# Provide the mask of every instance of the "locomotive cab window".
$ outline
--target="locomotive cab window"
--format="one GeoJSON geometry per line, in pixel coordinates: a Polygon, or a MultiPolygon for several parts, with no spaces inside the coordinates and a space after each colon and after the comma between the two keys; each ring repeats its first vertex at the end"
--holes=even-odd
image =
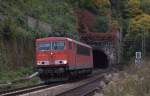
{"type": "Polygon", "coordinates": [[[90,56],[90,49],[87,47],[81,45],[77,45],[77,54],[83,55],[90,56]]]}
{"type": "Polygon", "coordinates": [[[52,42],[52,50],[64,50],[65,48],[65,42],[63,41],[54,41],[56,42],[52,42]]]}
{"type": "Polygon", "coordinates": [[[38,46],[38,50],[41,51],[46,51],[50,50],[51,44],[48,42],[41,42],[37,44],[38,46]]]}

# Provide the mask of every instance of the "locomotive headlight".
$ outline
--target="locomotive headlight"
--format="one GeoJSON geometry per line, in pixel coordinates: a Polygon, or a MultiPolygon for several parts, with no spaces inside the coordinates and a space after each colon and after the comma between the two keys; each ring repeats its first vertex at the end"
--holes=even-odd
{"type": "Polygon", "coordinates": [[[63,60],[63,63],[66,64],[67,64],[67,60],[63,60]]]}
{"type": "Polygon", "coordinates": [[[40,65],[42,63],[39,61],[37,61],[37,65],[40,65]]]}
{"type": "Polygon", "coordinates": [[[68,63],[67,60],[55,60],[55,64],[67,64],[68,63]]]}
{"type": "Polygon", "coordinates": [[[49,61],[37,61],[37,65],[48,65],[49,63],[49,61]]]}

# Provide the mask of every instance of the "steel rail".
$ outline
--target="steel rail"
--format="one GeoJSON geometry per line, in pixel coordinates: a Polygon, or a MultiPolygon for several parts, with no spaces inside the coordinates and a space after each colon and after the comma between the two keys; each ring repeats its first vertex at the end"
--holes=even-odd
{"type": "Polygon", "coordinates": [[[14,96],[18,95],[23,94],[34,91],[47,88],[59,85],[61,83],[53,83],[48,85],[42,84],[40,84],[28,87],[21,88],[8,91],[2,92],[1,92],[0,96],[14,96]]]}
{"type": "Polygon", "coordinates": [[[101,80],[104,79],[105,73],[107,73],[111,71],[109,70],[98,70],[94,72],[93,73],[93,74],[84,79],[77,81],[69,83],[71,82],[68,82],[65,84],[60,85],[52,87],[50,87],[45,89],[39,90],[32,92],[31,92],[25,94],[19,95],[22,96],[85,96],[90,93],[97,89],[97,87],[98,87],[101,80]]]}

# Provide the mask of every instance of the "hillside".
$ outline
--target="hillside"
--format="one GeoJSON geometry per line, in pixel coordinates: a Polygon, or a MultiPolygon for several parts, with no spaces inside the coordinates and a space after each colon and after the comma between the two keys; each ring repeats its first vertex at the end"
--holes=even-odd
{"type": "Polygon", "coordinates": [[[113,74],[114,73],[109,73],[112,75],[108,76],[108,80],[110,80],[110,82],[108,84],[99,83],[101,84],[102,88],[101,86],[98,91],[96,92],[94,96],[149,96],[150,94],[150,85],[149,87],[150,80],[149,71],[150,65],[149,67],[150,62],[149,64],[149,59],[141,65],[139,66],[138,64],[138,66],[134,64],[130,64],[130,66],[126,66],[123,71],[117,72],[113,74]],[[103,85],[102,84],[104,85],[102,86],[103,85]]]}
{"type": "Polygon", "coordinates": [[[72,33],[77,32],[76,27],[75,16],[73,15],[73,11],[69,4],[64,1],[66,0],[61,0],[61,2],[58,0],[7,0],[0,0],[0,65],[4,67],[0,67],[0,82],[7,80],[12,80],[31,74],[33,71],[33,67],[35,64],[34,57],[36,56],[34,55],[35,49],[34,45],[35,38],[51,36],[64,36],[65,31],[66,32],[70,32],[72,33]],[[42,30],[35,26],[35,28],[30,26],[33,26],[34,22],[30,25],[29,26],[28,17],[31,17],[39,22],[44,25],[50,26],[51,30],[50,32],[45,32],[47,31],[42,30]]]}
{"type": "MultiPolygon", "coordinates": [[[[118,29],[123,33],[123,40],[127,41],[130,40],[134,42],[130,44],[125,44],[126,47],[123,48],[124,53],[123,54],[125,61],[130,61],[125,59],[130,59],[134,56],[136,50],[142,49],[142,45],[141,41],[145,38],[143,42],[145,42],[146,55],[148,56],[150,52],[150,31],[149,33],[150,27],[150,0],[10,0],[0,0],[0,67],[0,81],[10,80],[16,78],[16,76],[19,78],[23,76],[33,72],[32,69],[35,65],[34,54],[35,44],[34,42],[35,38],[45,37],[50,36],[65,36],[70,34],[70,37],[77,35],[79,25],[77,23],[77,17],[75,13],[76,10],[87,10],[91,12],[91,13],[95,15],[95,21],[91,29],[94,32],[110,32],[111,30],[118,29]],[[34,19],[39,21],[48,26],[50,26],[51,30],[50,32],[45,32],[47,31],[42,30],[35,26],[35,28],[30,27],[28,21],[28,17],[34,18],[34,19]],[[133,47],[133,43],[135,44],[133,47]],[[8,73],[11,72],[12,74],[8,73]]],[[[40,26],[36,22],[37,25],[40,26]]]]}

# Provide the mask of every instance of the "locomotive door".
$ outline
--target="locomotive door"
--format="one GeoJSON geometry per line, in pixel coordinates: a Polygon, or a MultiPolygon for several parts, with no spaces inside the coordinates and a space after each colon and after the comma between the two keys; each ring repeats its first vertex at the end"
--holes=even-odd
{"type": "Polygon", "coordinates": [[[76,52],[76,45],[77,44],[73,43],[73,49],[74,47],[73,51],[74,49],[73,54],[74,65],[74,69],[76,69],[76,55],[77,57],[76,52]]]}
{"type": "Polygon", "coordinates": [[[53,47],[52,42],[50,42],[50,46],[49,57],[49,61],[50,65],[54,65],[54,52],[52,50],[52,45],[53,47]]]}
{"type": "Polygon", "coordinates": [[[69,69],[74,70],[76,67],[76,50],[75,52],[76,48],[76,44],[73,42],[69,41],[68,46],[69,52],[68,56],[69,62],[69,69]]]}

